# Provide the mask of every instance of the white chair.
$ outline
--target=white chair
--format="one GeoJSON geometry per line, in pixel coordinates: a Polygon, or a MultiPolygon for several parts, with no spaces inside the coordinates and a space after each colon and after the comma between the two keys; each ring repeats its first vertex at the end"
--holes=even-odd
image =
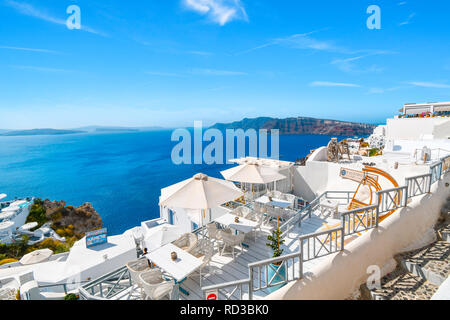
{"type": "Polygon", "coordinates": [[[219,241],[223,240],[222,239],[220,235],[220,230],[215,223],[210,223],[212,224],[208,224],[206,227],[208,234],[209,239],[215,244],[217,244],[218,248],[218,250],[220,250],[219,241]]]}
{"type": "Polygon", "coordinates": [[[291,194],[284,194],[284,198],[286,198],[283,200],[286,200],[290,202],[291,203],[290,207],[293,208],[295,208],[296,204],[295,201],[296,203],[296,196],[291,194]]]}
{"type": "Polygon", "coordinates": [[[239,206],[239,207],[233,210],[232,213],[233,214],[237,216],[245,218],[252,213],[252,210],[249,208],[245,206],[239,206]]]}
{"type": "Polygon", "coordinates": [[[173,290],[175,285],[174,281],[166,281],[163,277],[161,270],[157,269],[152,269],[143,273],[139,274],[139,277],[143,287],[146,296],[145,299],[156,300],[161,300],[166,296],[170,296],[173,290]]]}
{"type": "Polygon", "coordinates": [[[214,254],[214,247],[211,241],[210,241],[206,239],[202,239],[197,242],[197,247],[192,250],[191,254],[198,258],[202,258],[202,265],[198,268],[199,274],[200,286],[201,288],[202,280],[202,271],[207,265],[209,268],[211,260],[214,254]]]}
{"type": "Polygon", "coordinates": [[[128,262],[126,265],[127,269],[129,270],[130,276],[132,280],[137,286],[140,290],[141,292],[141,296],[143,296],[143,288],[142,283],[139,277],[139,275],[151,269],[146,258],[143,259],[140,259],[128,262]]]}
{"type": "Polygon", "coordinates": [[[232,249],[232,256],[234,261],[235,256],[234,254],[234,250],[236,246],[240,246],[241,252],[242,253],[243,252],[243,248],[242,244],[243,240],[244,242],[245,234],[241,234],[235,235],[221,231],[221,235],[223,244],[224,245],[220,254],[221,255],[225,254],[224,253],[226,248],[229,247],[232,249]]]}
{"type": "Polygon", "coordinates": [[[198,240],[197,235],[196,235],[192,233],[185,233],[178,239],[173,242],[174,245],[188,252],[190,252],[196,245],[198,240]]]}

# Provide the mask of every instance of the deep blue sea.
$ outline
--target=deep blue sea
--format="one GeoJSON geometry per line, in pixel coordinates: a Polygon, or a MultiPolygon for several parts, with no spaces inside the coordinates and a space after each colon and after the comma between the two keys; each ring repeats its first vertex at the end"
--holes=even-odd
{"type": "MultiPolygon", "coordinates": [[[[230,165],[174,165],[171,160],[171,150],[176,143],[170,140],[172,131],[159,131],[122,133],[84,134],[53,136],[34,136],[0,137],[0,193],[8,193],[8,199],[31,196],[66,201],[68,205],[78,206],[85,202],[90,202],[99,213],[110,234],[118,234],[129,228],[139,225],[141,221],[159,217],[158,198],[160,194],[160,189],[188,178],[199,172],[212,176],[221,177],[219,171],[226,169],[230,165]]],[[[327,144],[331,137],[315,135],[280,135],[280,159],[294,161],[308,154],[310,150],[327,144]]]]}

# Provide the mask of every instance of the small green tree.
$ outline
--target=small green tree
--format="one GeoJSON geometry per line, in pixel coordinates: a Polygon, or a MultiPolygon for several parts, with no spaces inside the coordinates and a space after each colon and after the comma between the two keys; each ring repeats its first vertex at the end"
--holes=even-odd
{"type": "Polygon", "coordinates": [[[277,230],[276,228],[272,233],[272,235],[267,236],[267,240],[271,242],[265,244],[272,249],[273,253],[273,258],[275,258],[281,256],[284,250],[279,247],[286,241],[281,237],[281,232],[278,227],[277,230]]]}

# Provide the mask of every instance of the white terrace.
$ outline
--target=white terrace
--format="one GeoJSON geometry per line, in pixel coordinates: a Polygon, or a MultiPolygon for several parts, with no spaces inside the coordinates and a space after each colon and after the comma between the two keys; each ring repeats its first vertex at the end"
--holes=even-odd
{"type": "MultiPolygon", "coordinates": [[[[272,260],[272,249],[266,245],[267,239],[276,225],[275,220],[263,225],[256,238],[250,236],[245,239],[242,253],[239,247],[235,247],[235,259],[230,250],[221,255],[216,247],[209,266],[202,273],[201,286],[198,272],[182,282],[179,299],[184,300],[200,300],[205,298],[205,294],[202,288],[228,283],[244,281],[249,278],[249,265],[256,264],[257,273],[253,276],[255,288],[261,288],[254,291],[252,299],[260,299],[272,292],[266,287],[277,287],[275,281],[268,276],[267,262],[272,260]],[[260,262],[264,262],[261,268],[257,267],[260,262]]],[[[299,210],[289,221],[280,222],[280,229],[283,233],[285,243],[281,246],[284,251],[283,256],[293,256],[286,261],[288,282],[300,278],[299,247],[299,237],[308,234],[317,233],[324,223],[331,225],[339,224],[341,220],[333,219],[329,211],[319,206],[320,199],[339,202],[339,211],[345,211],[348,203],[353,196],[353,192],[338,191],[324,194],[310,206],[299,210]],[[331,217],[325,218],[326,214],[331,217]]],[[[86,295],[85,299],[111,299],[115,300],[142,299],[140,289],[128,276],[126,266],[97,280],[83,287],[80,291],[81,295],[86,295]]],[[[336,251],[341,247],[336,236],[332,241],[323,240],[328,236],[320,237],[323,242],[317,241],[304,243],[303,250],[320,257],[336,251]]],[[[229,292],[221,290],[220,294],[224,294],[226,299],[249,299],[248,288],[229,292]]],[[[320,263],[322,259],[307,259],[302,265],[304,275],[313,266],[320,263]]],[[[199,239],[208,238],[205,227],[195,231],[199,239]]],[[[249,203],[248,208],[253,206],[249,203]]]]}

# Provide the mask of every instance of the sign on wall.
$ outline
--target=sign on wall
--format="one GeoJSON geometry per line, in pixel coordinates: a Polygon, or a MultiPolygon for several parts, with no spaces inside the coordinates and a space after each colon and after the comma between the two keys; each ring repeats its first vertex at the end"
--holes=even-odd
{"type": "Polygon", "coordinates": [[[86,246],[87,248],[102,244],[107,242],[107,228],[102,228],[104,229],[101,229],[86,233],[86,246]]]}
{"type": "Polygon", "coordinates": [[[212,290],[209,290],[205,292],[206,298],[206,300],[218,300],[218,290],[216,289],[212,290]]]}
{"type": "Polygon", "coordinates": [[[340,170],[340,177],[344,179],[348,179],[359,183],[360,182],[363,180],[366,175],[371,177],[377,181],[378,181],[378,176],[365,173],[365,172],[352,169],[342,168],[340,170]]]}

